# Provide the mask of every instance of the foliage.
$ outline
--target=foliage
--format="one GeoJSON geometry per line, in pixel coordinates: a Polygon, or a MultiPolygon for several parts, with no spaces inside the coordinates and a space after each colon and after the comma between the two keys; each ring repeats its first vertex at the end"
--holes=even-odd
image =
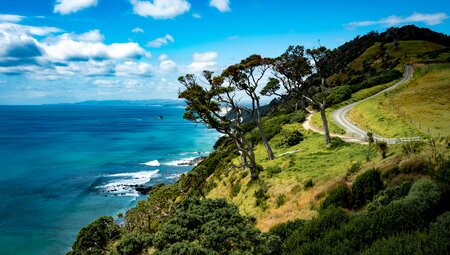
{"type": "Polygon", "coordinates": [[[375,196],[373,200],[367,206],[368,211],[373,211],[383,206],[385,206],[395,200],[398,200],[406,196],[409,192],[411,188],[412,184],[412,182],[408,181],[406,181],[397,186],[393,187],[392,187],[382,191],[375,196]]]}
{"type": "Polygon", "coordinates": [[[379,191],[383,189],[384,185],[382,181],[380,172],[374,169],[372,169],[358,176],[355,181],[352,185],[352,191],[354,206],[359,207],[364,205],[374,197],[379,191]]]}
{"type": "Polygon", "coordinates": [[[262,181],[259,182],[259,188],[255,191],[254,196],[256,200],[255,202],[255,206],[262,208],[264,211],[267,207],[266,201],[269,197],[268,192],[268,187],[266,183],[262,181]]]}
{"type": "Polygon", "coordinates": [[[106,254],[106,248],[111,242],[120,238],[120,230],[119,226],[115,223],[112,217],[103,216],[98,219],[85,227],[82,228],[77,236],[76,240],[72,246],[72,250],[69,254],[75,255],[94,254],[106,254]]]}
{"type": "Polygon", "coordinates": [[[275,206],[277,208],[281,207],[285,202],[286,200],[286,196],[283,194],[279,194],[281,195],[277,196],[275,206]]]}
{"type": "Polygon", "coordinates": [[[307,179],[309,180],[305,181],[304,185],[304,189],[308,189],[313,187],[314,185],[314,183],[312,179],[307,179]]]}
{"type": "Polygon", "coordinates": [[[407,143],[402,143],[402,147],[401,148],[404,155],[409,156],[410,156],[419,152],[423,149],[422,148],[423,143],[419,142],[405,142],[407,143]]]}
{"type": "Polygon", "coordinates": [[[386,157],[386,156],[388,149],[387,143],[383,141],[378,141],[377,144],[377,146],[383,159],[387,158],[386,157]]]}
{"type": "Polygon", "coordinates": [[[353,198],[351,190],[345,185],[340,185],[335,188],[331,190],[327,197],[325,199],[321,204],[320,209],[321,207],[321,210],[325,209],[331,206],[338,207],[347,208],[351,208],[353,204],[353,198]]]}
{"type": "Polygon", "coordinates": [[[239,181],[235,181],[232,185],[231,190],[231,197],[234,197],[239,194],[239,193],[241,189],[241,185],[239,181]]]}
{"type": "Polygon", "coordinates": [[[294,146],[298,144],[302,141],[304,140],[303,135],[300,131],[296,130],[289,132],[287,132],[283,135],[285,136],[284,139],[281,144],[290,147],[294,146]]]}
{"type": "Polygon", "coordinates": [[[148,234],[127,234],[122,237],[117,243],[116,248],[118,254],[121,255],[134,255],[141,254],[144,249],[145,248],[150,246],[152,242],[151,240],[151,236],[148,234]]]}
{"type": "Polygon", "coordinates": [[[271,178],[275,175],[280,173],[282,172],[282,168],[280,166],[276,165],[272,166],[270,166],[265,169],[266,172],[268,177],[271,178]]]}
{"type": "Polygon", "coordinates": [[[334,87],[329,90],[329,94],[327,96],[327,102],[331,105],[337,104],[346,100],[350,99],[351,97],[352,92],[355,92],[349,87],[351,86],[336,86],[338,87],[334,87]]]}
{"type": "Polygon", "coordinates": [[[270,236],[260,235],[259,231],[254,227],[254,220],[240,215],[236,206],[228,204],[222,199],[208,200],[188,200],[181,202],[178,206],[178,210],[174,217],[167,222],[161,225],[154,237],[153,244],[158,250],[157,254],[235,254],[246,253],[250,254],[257,249],[262,254],[267,254],[269,248],[264,245],[270,238],[272,244],[276,246],[270,236]]]}
{"type": "Polygon", "coordinates": [[[306,117],[306,116],[305,112],[301,111],[296,111],[298,112],[295,112],[289,122],[289,123],[293,124],[291,123],[303,123],[305,121],[306,117]]]}

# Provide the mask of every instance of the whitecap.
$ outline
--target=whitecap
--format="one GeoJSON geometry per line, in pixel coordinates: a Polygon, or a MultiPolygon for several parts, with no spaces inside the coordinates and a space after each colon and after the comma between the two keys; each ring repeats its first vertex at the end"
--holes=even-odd
{"type": "Polygon", "coordinates": [[[153,161],[144,162],[146,163],[141,163],[142,165],[151,166],[160,166],[160,164],[158,160],[151,160],[153,161]]]}
{"type": "Polygon", "coordinates": [[[153,171],[145,171],[130,173],[122,173],[103,175],[104,178],[112,179],[112,180],[103,185],[96,187],[103,192],[111,194],[115,196],[131,196],[135,197],[140,195],[136,190],[136,188],[141,187],[149,182],[153,177],[157,176],[159,170],[155,170],[153,171]]]}
{"type": "Polygon", "coordinates": [[[164,164],[164,165],[169,166],[189,166],[191,162],[195,159],[197,158],[195,157],[188,157],[190,158],[185,158],[172,161],[165,163],[164,164]]]}

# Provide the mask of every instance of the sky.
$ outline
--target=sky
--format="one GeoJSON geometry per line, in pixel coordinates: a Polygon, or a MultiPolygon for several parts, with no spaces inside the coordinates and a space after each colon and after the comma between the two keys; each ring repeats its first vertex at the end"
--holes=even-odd
{"type": "Polygon", "coordinates": [[[266,57],[275,57],[284,52],[289,45],[303,45],[308,48],[323,46],[334,48],[355,37],[373,30],[381,32],[390,27],[412,24],[450,35],[450,2],[446,0],[412,0],[346,1],[330,0],[314,1],[292,0],[279,1],[271,0],[0,0],[0,104],[33,104],[66,103],[90,100],[136,100],[166,98],[175,100],[181,87],[177,80],[179,76],[188,73],[199,74],[204,68],[218,73],[228,66],[236,63],[252,54],[259,54],[266,57]]]}

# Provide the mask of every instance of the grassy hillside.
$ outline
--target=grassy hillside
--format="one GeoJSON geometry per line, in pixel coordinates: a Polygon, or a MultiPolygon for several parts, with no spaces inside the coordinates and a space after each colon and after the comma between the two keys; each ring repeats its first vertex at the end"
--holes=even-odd
{"type": "Polygon", "coordinates": [[[354,107],[349,113],[350,120],[367,130],[370,130],[380,135],[387,137],[404,137],[429,135],[436,136],[446,136],[450,135],[450,114],[448,110],[450,107],[450,85],[448,82],[450,78],[450,64],[436,64],[427,66],[418,66],[415,77],[412,81],[390,92],[372,99],[363,102],[354,107]]]}

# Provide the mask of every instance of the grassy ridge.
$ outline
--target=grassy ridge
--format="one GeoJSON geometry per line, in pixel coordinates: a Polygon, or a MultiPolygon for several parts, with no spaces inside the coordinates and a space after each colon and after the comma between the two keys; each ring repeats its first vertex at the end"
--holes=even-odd
{"type": "Polygon", "coordinates": [[[450,64],[436,64],[432,65],[419,67],[415,78],[410,82],[392,91],[361,103],[355,106],[349,113],[349,119],[365,129],[370,130],[382,136],[389,137],[402,137],[432,135],[433,136],[448,136],[450,133],[450,114],[448,110],[450,107],[450,87],[448,83],[450,76],[450,64]]]}

